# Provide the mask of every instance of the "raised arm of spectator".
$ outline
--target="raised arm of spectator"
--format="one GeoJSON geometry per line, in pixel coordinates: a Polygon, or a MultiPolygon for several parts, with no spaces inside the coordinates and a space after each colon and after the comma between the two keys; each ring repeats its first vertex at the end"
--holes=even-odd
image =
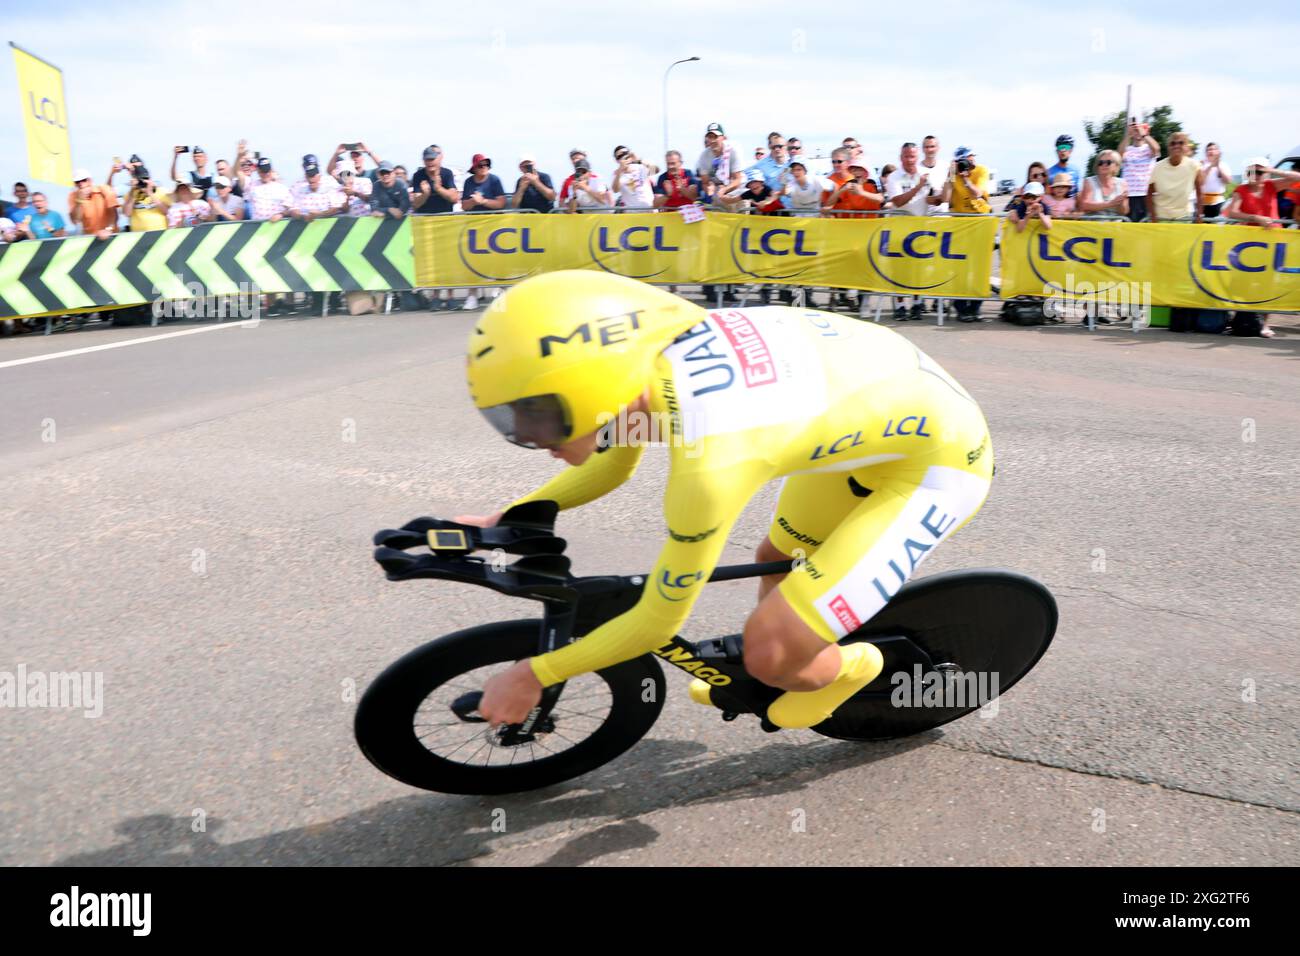
{"type": "Polygon", "coordinates": [[[178,182],[177,169],[180,154],[181,146],[175,146],[169,174],[171,182],[178,182]]]}
{"type": "Polygon", "coordinates": [[[333,154],[328,162],[325,170],[327,175],[333,176],[335,170],[338,164],[340,156],[345,152],[344,144],[340,143],[336,148],[333,154]]]}
{"type": "Polygon", "coordinates": [[[376,167],[379,165],[382,160],[366,146],[365,142],[359,142],[358,144],[359,150],[369,156],[376,167]]]}
{"type": "Polygon", "coordinates": [[[1155,138],[1151,136],[1149,130],[1144,136],[1143,141],[1152,151],[1154,159],[1160,159],[1162,152],[1162,148],[1160,144],[1155,138]]]}

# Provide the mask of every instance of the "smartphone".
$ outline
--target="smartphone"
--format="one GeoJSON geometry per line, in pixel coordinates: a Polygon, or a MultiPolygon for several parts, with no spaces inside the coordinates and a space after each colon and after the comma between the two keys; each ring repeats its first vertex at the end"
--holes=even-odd
{"type": "Polygon", "coordinates": [[[360,143],[348,143],[344,145],[345,149],[349,151],[358,151],[360,147],[360,143]]]}
{"type": "Polygon", "coordinates": [[[178,153],[190,153],[190,146],[183,146],[178,148],[178,153]]]}

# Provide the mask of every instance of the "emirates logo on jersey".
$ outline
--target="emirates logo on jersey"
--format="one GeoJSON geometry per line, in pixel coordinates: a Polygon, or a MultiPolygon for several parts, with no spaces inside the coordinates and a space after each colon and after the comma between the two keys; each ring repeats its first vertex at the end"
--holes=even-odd
{"type": "Polygon", "coordinates": [[[714,313],[715,320],[735,351],[746,386],[751,388],[774,383],[777,379],[776,368],[769,348],[749,318],[737,311],[714,313]]]}
{"type": "Polygon", "coordinates": [[[861,626],[861,622],[851,607],[842,595],[837,595],[829,602],[829,608],[847,632],[852,632],[861,626]]]}

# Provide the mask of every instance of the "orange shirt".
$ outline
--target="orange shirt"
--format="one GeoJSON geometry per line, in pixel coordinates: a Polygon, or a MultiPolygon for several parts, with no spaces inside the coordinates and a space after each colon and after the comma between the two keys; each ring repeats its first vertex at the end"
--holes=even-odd
{"type": "MultiPolygon", "coordinates": [[[[117,211],[120,201],[114,192],[105,185],[97,185],[92,188],[91,196],[80,205],[82,233],[91,234],[103,229],[115,227],[117,220],[117,211]]],[[[70,215],[78,206],[79,194],[75,189],[69,196],[68,202],[70,215]]]]}
{"type": "MultiPolygon", "coordinates": [[[[833,204],[827,203],[832,191],[824,191],[822,195],[822,206],[830,205],[830,208],[840,210],[875,210],[882,207],[882,199],[873,198],[852,192],[842,192],[833,204]]],[[[844,183],[852,181],[856,178],[846,173],[833,174],[830,178],[837,188],[844,183]]],[[[874,216],[841,214],[831,217],[838,219],[879,218],[874,216]]],[[[878,194],[878,188],[873,180],[868,179],[866,185],[878,194]]]]}

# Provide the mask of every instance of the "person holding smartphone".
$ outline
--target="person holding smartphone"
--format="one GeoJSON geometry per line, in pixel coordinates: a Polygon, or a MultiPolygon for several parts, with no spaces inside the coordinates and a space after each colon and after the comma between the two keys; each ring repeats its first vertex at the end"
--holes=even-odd
{"type": "Polygon", "coordinates": [[[535,156],[529,152],[520,157],[518,167],[521,175],[517,182],[512,198],[511,207],[518,209],[531,209],[541,213],[550,212],[556,196],[552,181],[548,174],[537,170],[535,156]]]}
{"type": "Polygon", "coordinates": [[[641,211],[654,209],[653,188],[650,171],[627,146],[615,147],[614,157],[618,163],[612,178],[612,189],[622,208],[627,211],[641,211]]]}
{"type": "Polygon", "coordinates": [[[602,207],[612,207],[613,199],[609,190],[600,182],[597,174],[593,172],[588,161],[583,158],[576,162],[574,175],[566,208],[569,213],[593,211],[602,207]]]}

